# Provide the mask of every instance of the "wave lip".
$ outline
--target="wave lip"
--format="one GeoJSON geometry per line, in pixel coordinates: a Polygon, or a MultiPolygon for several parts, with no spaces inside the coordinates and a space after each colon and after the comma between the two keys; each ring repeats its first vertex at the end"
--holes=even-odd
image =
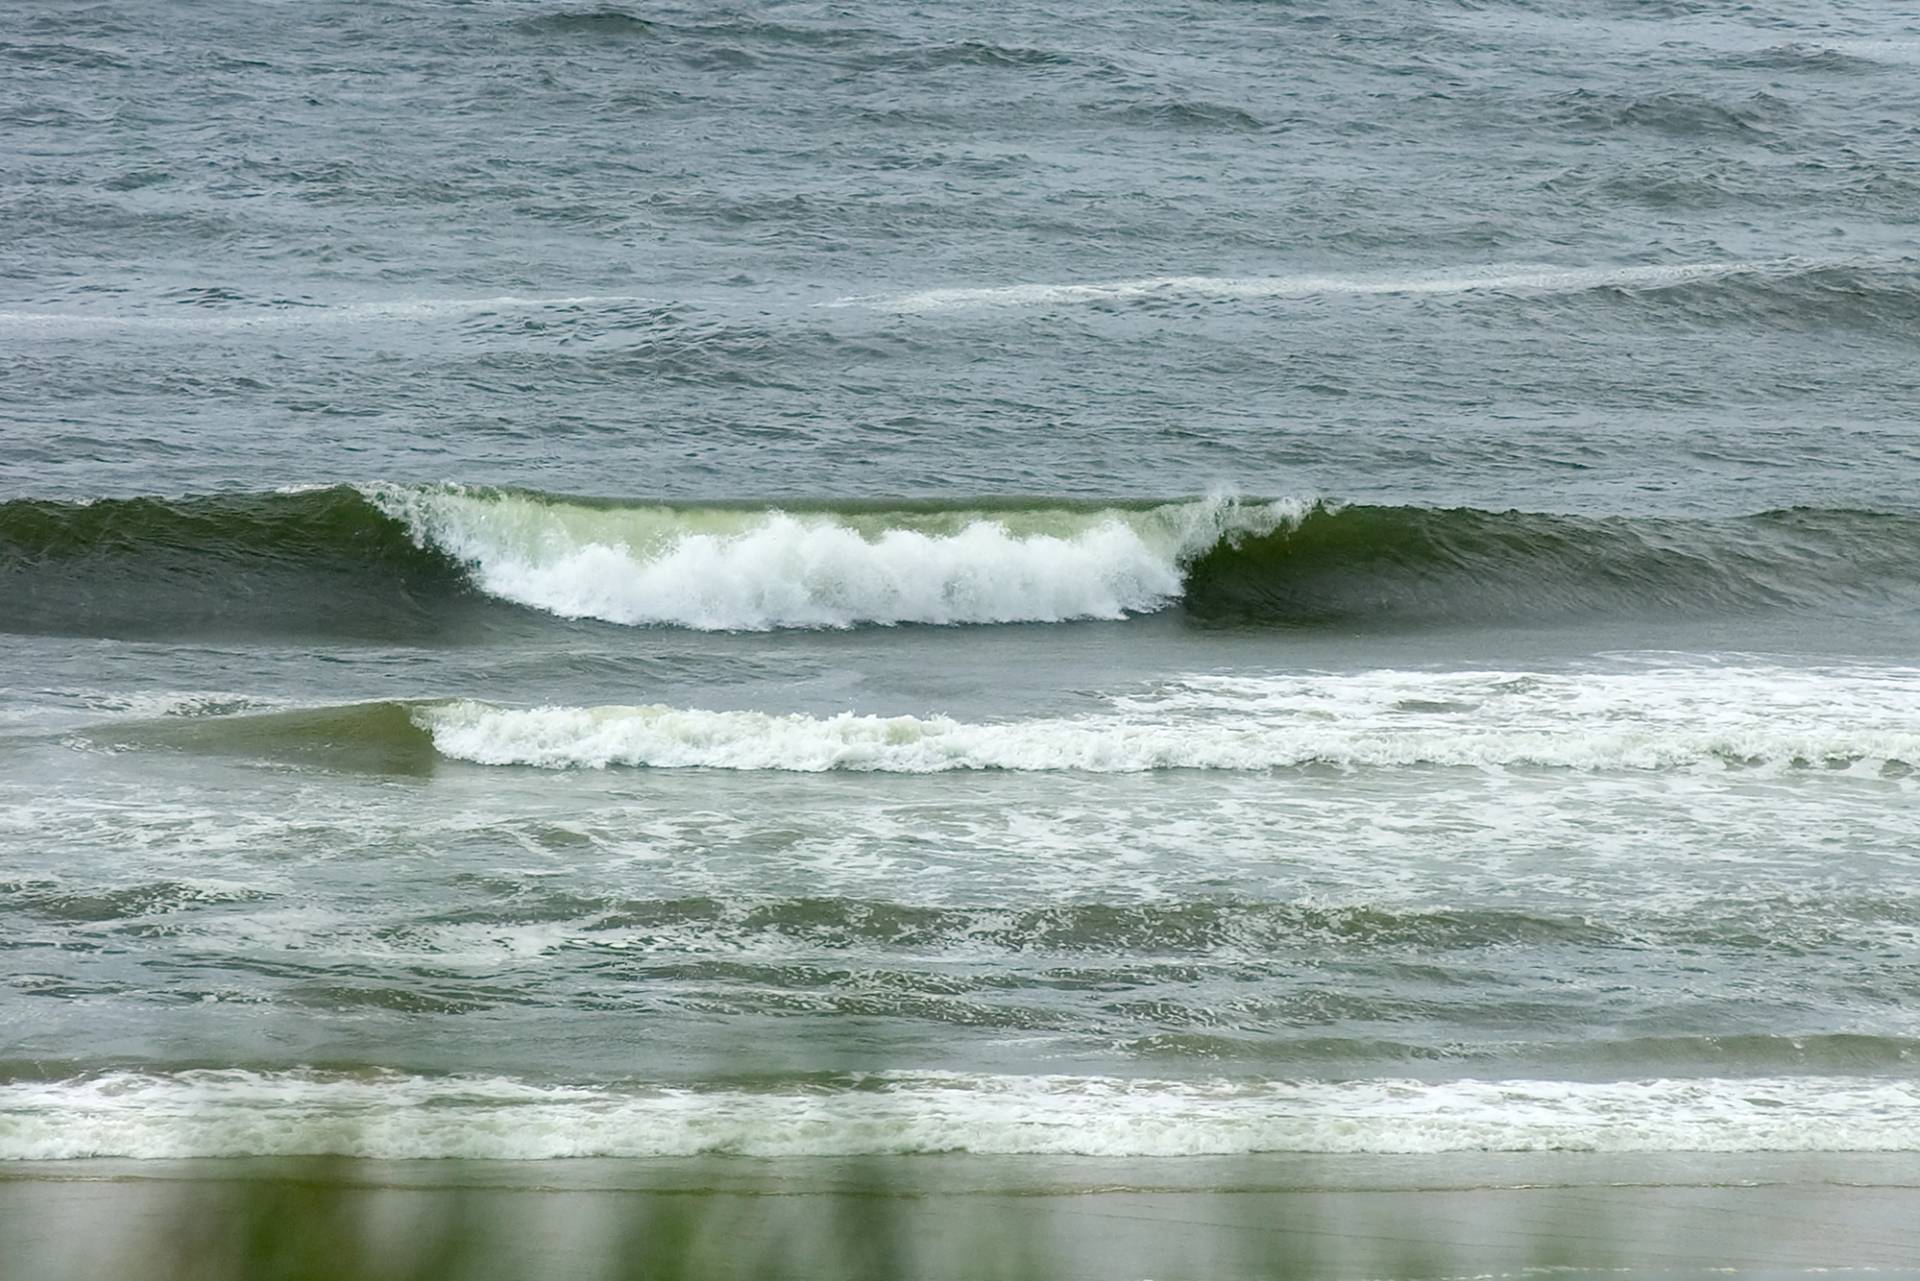
{"type": "Polygon", "coordinates": [[[1308,511],[1306,504],[1216,498],[1135,508],[1062,505],[1046,507],[799,510],[560,504],[529,496],[384,486],[368,489],[370,501],[405,526],[414,541],[464,564],[483,592],[565,617],[715,630],[765,630],[784,627],[847,627],[862,623],[998,623],[1109,619],[1165,608],[1182,594],[1184,562],[1223,539],[1271,532],[1308,511]]]}
{"type": "Polygon", "coordinates": [[[0,1087],[0,1160],[338,1155],[391,1159],[535,1159],[698,1155],[825,1156],[943,1153],[1160,1157],[1260,1153],[1920,1151],[1920,1083],[1870,1077],[1649,1079],[1603,1082],[1532,1080],[1175,1081],[1128,1078],[885,1072],[825,1082],[718,1091],[669,1086],[546,1085],[502,1077],[424,1077],[383,1070],[349,1075],[308,1071],[199,1070],[175,1073],[116,1071],[56,1082],[16,1082],[0,1087]]]}

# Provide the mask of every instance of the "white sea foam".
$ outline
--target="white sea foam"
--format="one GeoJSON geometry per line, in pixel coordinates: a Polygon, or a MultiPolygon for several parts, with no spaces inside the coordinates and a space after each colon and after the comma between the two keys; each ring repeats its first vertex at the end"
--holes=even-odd
{"type": "Polygon", "coordinates": [[[1155,1157],[1273,1152],[1404,1153],[1495,1151],[1920,1151],[1920,1082],[1876,1078],[1659,1079],[1624,1081],[1177,1081],[1100,1077],[881,1073],[839,1086],[778,1086],[761,1091],[539,1084],[506,1078],[208,1070],[165,1074],[120,1071],[63,1082],[0,1085],[0,1160],[334,1154],[384,1158],[530,1159],[738,1154],[777,1156],[962,1152],[1155,1157]]]}
{"type": "Polygon", "coordinates": [[[465,700],[421,708],[417,716],[443,755],[484,764],[554,768],[635,766],[804,771],[845,770],[914,773],[971,770],[1132,772],[1165,769],[1254,770],[1307,765],[1507,767],[1656,770],[1695,767],[1823,767],[1873,773],[1920,763],[1920,670],[1847,671],[1708,667],[1562,674],[1376,672],[1197,678],[1111,701],[1109,709],[1081,716],[970,723],[941,716],[802,715],[642,706],[508,708],[465,700]]]}
{"type": "Polygon", "coordinates": [[[142,719],[218,716],[274,710],[292,706],[289,700],[225,691],[148,690],[124,691],[81,688],[48,690],[43,694],[58,699],[63,704],[75,704],[88,712],[104,712],[142,719]]]}
{"type": "Polygon", "coordinates": [[[1160,276],[1081,283],[1042,283],[932,289],[897,295],[848,297],[834,305],[860,305],[888,311],[921,312],[951,309],[1050,306],[1159,299],[1172,300],[1302,298],[1322,296],[1437,295],[1482,292],[1569,293],[1601,288],[1651,289],[1734,275],[1773,274],[1806,270],[1813,264],[1793,259],[1575,268],[1536,264],[1503,264],[1391,275],[1160,276]]]}
{"type": "MultiPolygon", "coordinates": [[[[723,776],[703,808],[663,807],[651,790],[547,787],[540,778],[468,790],[460,807],[424,814],[412,792],[301,790],[297,807],[277,788],[251,787],[214,796],[186,783],[100,777],[83,794],[52,792],[24,778],[0,782],[0,842],[15,852],[0,882],[75,897],[216,878],[260,895],[252,907],[180,914],[162,901],[123,944],[194,948],[200,957],[279,955],[300,966],[322,957],[434,968],[519,966],[530,942],[555,954],[702,952],[818,957],[821,937],[753,917],[771,899],[832,898],[973,910],[1001,905],[1148,904],[1206,897],[1400,912],[1478,904],[1551,904],[1628,928],[1733,916],[1781,946],[1829,947],[1837,910],[1852,938],[1873,934],[1893,956],[1909,943],[1913,780],[1898,784],[1869,774],[1717,770],[1657,773],[1402,771],[1296,779],[1274,788],[1260,774],[1193,775],[1171,790],[1134,775],[1085,775],[1064,789],[1043,775],[999,776],[992,787],[952,787],[949,775],[820,793],[806,774],[741,776],[751,796],[723,776]],[[368,868],[436,867],[447,859],[535,878],[551,892],[577,895],[577,914],[493,904],[477,918],[422,919],[409,895],[364,896],[368,868]],[[724,905],[713,918],[607,920],[610,904],[686,898],[724,905]],[[310,929],[280,914],[290,900],[336,914],[310,929]]],[[[972,916],[936,934],[942,955],[1004,954],[1004,935],[976,933],[972,916]]],[[[1216,936],[1214,954],[1271,960],[1271,932],[1216,936]]]]}
{"type": "Polygon", "coordinates": [[[1181,593],[1183,561],[1230,533],[1266,533],[1308,510],[1298,502],[1246,503],[1220,497],[1148,508],[798,512],[759,509],[599,506],[461,489],[370,486],[363,492],[388,515],[403,522],[418,544],[435,547],[464,564],[481,590],[566,617],[720,630],[850,626],[859,623],[993,623],[1114,618],[1164,607],[1181,593]]]}

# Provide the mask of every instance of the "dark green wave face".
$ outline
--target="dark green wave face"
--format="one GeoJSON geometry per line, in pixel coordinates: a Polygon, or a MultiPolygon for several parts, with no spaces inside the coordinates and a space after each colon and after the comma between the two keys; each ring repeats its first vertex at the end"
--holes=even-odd
{"type": "Polygon", "coordinates": [[[1296,526],[1216,545],[1196,557],[1186,571],[1186,608],[1198,618],[1257,622],[1349,622],[1410,625],[1443,621],[1523,621],[1587,615],[1665,615],[1705,617],[1732,612],[1844,605],[1909,611],[1920,604],[1920,518],[1871,512],[1796,510],[1721,520],[1599,519],[1514,512],[1363,506],[1315,510],[1296,526]]]}
{"type": "Polygon", "coordinates": [[[0,578],[8,595],[0,625],[12,632],[147,637],[208,634],[354,637],[453,644],[541,618],[728,631],[908,623],[1066,622],[1176,611],[1193,622],[1305,627],[1338,624],[1383,628],[1624,616],[1714,617],[1750,611],[1836,609],[1901,614],[1920,604],[1920,518],[1883,512],[1800,509],[1718,520],[1616,518],[1245,499],[876,501],[700,504],[579,499],[517,491],[378,486],[277,494],[0,504],[0,578]]]}
{"type": "Polygon", "coordinates": [[[0,579],[6,594],[0,625],[11,632],[140,637],[189,635],[358,637],[428,641],[444,639],[463,622],[478,623],[461,569],[441,553],[415,544],[403,529],[349,487],[306,492],[197,497],[112,499],[83,504],[20,500],[0,504],[0,579]]]}

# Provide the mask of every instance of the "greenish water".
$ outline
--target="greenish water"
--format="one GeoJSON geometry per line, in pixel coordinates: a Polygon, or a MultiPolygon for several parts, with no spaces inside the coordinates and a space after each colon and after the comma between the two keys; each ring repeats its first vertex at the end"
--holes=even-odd
{"type": "Polygon", "coordinates": [[[301,13],[228,4],[0,8],[0,1162],[745,1160],[987,1159],[1012,1180],[1030,1163],[1589,1154],[1663,1160],[1920,1153],[1919,565],[1914,22],[1897,10],[1825,3],[1778,14],[1700,4],[1278,5],[638,8],[400,2],[301,13]]]}

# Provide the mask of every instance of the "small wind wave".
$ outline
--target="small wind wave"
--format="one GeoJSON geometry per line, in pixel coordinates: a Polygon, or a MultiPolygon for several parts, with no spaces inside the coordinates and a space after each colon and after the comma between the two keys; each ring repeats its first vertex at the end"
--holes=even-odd
{"type": "Polygon", "coordinates": [[[943,1153],[1152,1157],[1261,1153],[1920,1151],[1920,1083],[1873,1077],[1643,1079],[1619,1081],[1366,1079],[1345,1081],[1196,1080],[889,1072],[753,1089],[545,1084],[507,1077],[229,1070],[115,1071],[65,1080],[0,1084],[0,1160],[340,1155],[387,1159],[541,1160],[570,1157],[781,1156],[943,1153]]]}

